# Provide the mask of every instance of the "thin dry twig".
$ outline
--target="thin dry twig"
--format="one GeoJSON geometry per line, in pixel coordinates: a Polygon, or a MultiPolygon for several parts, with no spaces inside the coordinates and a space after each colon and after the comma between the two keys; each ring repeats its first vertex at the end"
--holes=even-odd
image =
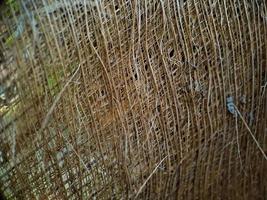
{"type": "Polygon", "coordinates": [[[157,165],[152,172],[145,181],[139,189],[134,199],[138,199],[137,198],[141,192],[142,190],[153,175],[159,167],[163,161],[168,157],[166,155],[157,165]]]}
{"type": "Polygon", "coordinates": [[[265,159],[266,160],[267,160],[267,156],[264,151],[262,147],[260,145],[258,141],[252,132],[250,128],[243,117],[236,105],[234,104],[235,109],[240,117],[246,128],[250,134],[252,138],[256,144],[258,148],[262,154],[265,159]]]}
{"type": "Polygon", "coordinates": [[[46,115],[42,123],[40,131],[41,133],[44,130],[47,125],[51,115],[53,112],[56,106],[56,105],[60,99],[62,95],[68,86],[74,78],[78,72],[80,68],[80,65],[79,65],[73,74],[65,84],[64,86],[58,94],[55,99],[49,110],[46,115]]]}

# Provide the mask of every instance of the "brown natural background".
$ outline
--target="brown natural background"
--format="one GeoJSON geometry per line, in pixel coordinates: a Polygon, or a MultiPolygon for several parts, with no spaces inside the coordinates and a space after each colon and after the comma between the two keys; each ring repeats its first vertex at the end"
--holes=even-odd
{"type": "Polygon", "coordinates": [[[78,0],[6,0],[0,8],[0,190],[6,199],[201,199],[259,199],[263,200],[267,198],[267,12],[266,0],[78,0]]]}

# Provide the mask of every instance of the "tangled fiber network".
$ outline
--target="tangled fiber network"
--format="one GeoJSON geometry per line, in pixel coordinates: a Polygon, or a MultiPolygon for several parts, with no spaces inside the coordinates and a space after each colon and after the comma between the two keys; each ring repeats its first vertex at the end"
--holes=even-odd
{"type": "Polygon", "coordinates": [[[10,199],[198,199],[265,199],[267,195],[267,6],[266,0],[16,0],[6,0],[0,6],[0,188],[3,198],[10,199]]]}

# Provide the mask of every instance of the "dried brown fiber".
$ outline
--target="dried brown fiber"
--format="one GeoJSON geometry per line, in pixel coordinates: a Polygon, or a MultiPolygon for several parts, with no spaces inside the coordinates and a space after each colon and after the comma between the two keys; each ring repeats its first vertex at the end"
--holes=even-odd
{"type": "Polygon", "coordinates": [[[266,0],[57,0],[7,0],[0,8],[0,190],[7,199],[190,199],[243,199],[267,199],[267,5],[266,0]]]}

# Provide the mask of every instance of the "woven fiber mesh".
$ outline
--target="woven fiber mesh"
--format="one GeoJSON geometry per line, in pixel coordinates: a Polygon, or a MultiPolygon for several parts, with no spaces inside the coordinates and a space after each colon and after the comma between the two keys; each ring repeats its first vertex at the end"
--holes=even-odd
{"type": "Polygon", "coordinates": [[[0,35],[1,39],[0,66],[0,188],[6,199],[228,199],[265,199],[267,195],[267,51],[267,5],[265,0],[62,0],[34,0],[14,1],[10,0],[1,5],[0,35]]]}

